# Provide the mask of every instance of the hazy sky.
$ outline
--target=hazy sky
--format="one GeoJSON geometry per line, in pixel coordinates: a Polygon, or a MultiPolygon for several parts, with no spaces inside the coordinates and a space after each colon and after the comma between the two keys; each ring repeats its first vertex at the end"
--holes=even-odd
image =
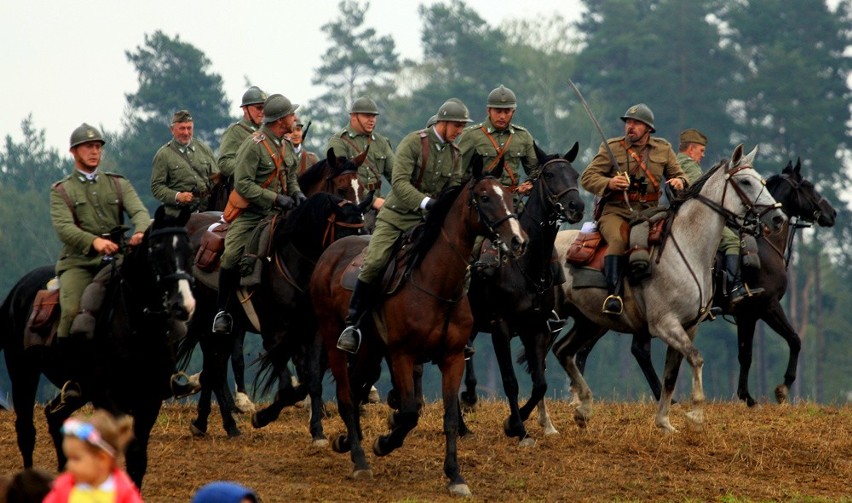
{"type": "MultiPolygon", "coordinates": [[[[319,27],[338,16],[338,0],[236,2],[232,0],[126,2],[118,0],[36,0],[32,1],[4,0],[0,9],[0,45],[4,67],[0,79],[0,135],[21,139],[20,122],[31,112],[37,128],[46,130],[48,144],[66,152],[71,131],[83,121],[117,132],[124,114],[125,94],[137,91],[137,75],[124,53],[144,43],[144,35],[158,30],[194,45],[212,61],[212,70],[223,77],[226,94],[236,106],[248,80],[269,92],[281,92],[296,103],[304,103],[321,93],[310,81],[329,42],[319,27]]],[[[364,24],[376,28],[380,35],[392,35],[403,58],[420,59],[421,22],[416,9],[421,3],[432,4],[436,1],[372,0],[364,24]]],[[[467,0],[467,4],[494,27],[507,19],[552,16],[555,12],[572,21],[580,17],[580,0],[467,0]]]]}

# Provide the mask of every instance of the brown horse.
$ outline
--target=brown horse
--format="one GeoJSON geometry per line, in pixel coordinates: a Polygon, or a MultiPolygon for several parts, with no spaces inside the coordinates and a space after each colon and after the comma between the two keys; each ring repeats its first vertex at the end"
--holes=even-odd
{"type": "Polygon", "coordinates": [[[366,188],[360,184],[357,173],[358,168],[364,161],[369,149],[365,149],[362,153],[351,159],[335,156],[333,149],[328,149],[327,158],[318,162],[308,169],[298,177],[298,182],[303,193],[308,196],[321,192],[325,192],[337,195],[358,205],[366,198],[366,188]]]}
{"type": "Polygon", "coordinates": [[[352,292],[341,285],[341,278],[347,267],[370,242],[364,237],[345,238],[331,245],[318,261],[311,283],[311,294],[331,369],[336,380],[338,408],[348,432],[335,439],[332,445],[336,452],[351,451],[355,478],[372,477],[372,472],[362,449],[359,405],[365,401],[370,387],[379,376],[382,358],[388,357],[394,389],[398,392],[400,407],[391,417],[391,432],[375,440],[372,452],[382,457],[401,446],[406,436],[418,423],[418,397],[415,392],[413,372],[416,364],[431,361],[438,365],[442,373],[442,388],[446,442],[444,472],[450,480],[449,489],[452,494],[469,495],[470,491],[460,474],[456,453],[459,422],[458,392],[464,368],[464,348],[474,322],[463,284],[476,235],[486,235],[502,244],[503,251],[518,257],[525,249],[526,239],[512,210],[511,194],[500,185],[499,176],[502,166],[483,176],[481,158],[476,158],[472,164],[473,177],[461,185],[444,190],[409,252],[412,264],[402,284],[390,293],[362,325],[363,341],[359,351],[348,363],[346,354],[335,347],[343,326],[352,292]]]}

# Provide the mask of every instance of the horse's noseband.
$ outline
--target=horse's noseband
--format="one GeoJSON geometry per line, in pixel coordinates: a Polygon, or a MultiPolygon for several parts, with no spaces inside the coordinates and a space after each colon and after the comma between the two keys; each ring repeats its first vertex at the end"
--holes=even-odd
{"type": "Polygon", "coordinates": [[[544,171],[549,165],[559,163],[567,163],[570,167],[570,163],[563,159],[557,158],[546,162],[541,168],[539,176],[540,183],[544,190],[542,199],[548,203],[552,209],[547,218],[540,223],[541,226],[554,225],[564,220],[564,208],[560,200],[567,194],[573,191],[579,193],[578,187],[568,187],[557,193],[554,193],[544,177],[544,171]]]}
{"type": "MultiPolygon", "coordinates": [[[[194,277],[188,272],[177,266],[174,271],[166,272],[161,270],[161,264],[158,260],[154,265],[155,271],[157,275],[157,282],[176,282],[182,280],[186,280],[194,284],[194,277]]],[[[153,256],[152,239],[157,238],[170,237],[178,237],[188,242],[188,235],[185,227],[166,227],[158,229],[152,230],[149,234],[148,238],[149,242],[149,256],[153,256]]]]}
{"type": "Polygon", "coordinates": [[[472,186],[470,192],[469,206],[476,210],[480,220],[489,232],[489,236],[495,244],[499,246],[502,242],[499,238],[496,228],[506,221],[512,219],[518,220],[518,215],[514,212],[510,212],[493,222],[488,219],[478,202],[476,196],[475,186],[481,181],[490,179],[497,180],[494,176],[486,176],[476,180],[472,180],[472,186]]]}

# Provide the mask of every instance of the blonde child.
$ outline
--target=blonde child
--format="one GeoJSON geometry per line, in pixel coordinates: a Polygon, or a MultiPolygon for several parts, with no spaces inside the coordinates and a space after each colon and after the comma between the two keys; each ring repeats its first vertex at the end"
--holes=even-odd
{"type": "Polygon", "coordinates": [[[132,436],[132,418],[128,416],[117,419],[106,411],[96,410],[90,418],[73,417],[65,421],[62,428],[64,437],[62,447],[67,458],[66,471],[55,480],[51,491],[43,501],[46,503],[139,503],[143,501],[138,490],[128,476],[119,466],[123,451],[132,436]]]}

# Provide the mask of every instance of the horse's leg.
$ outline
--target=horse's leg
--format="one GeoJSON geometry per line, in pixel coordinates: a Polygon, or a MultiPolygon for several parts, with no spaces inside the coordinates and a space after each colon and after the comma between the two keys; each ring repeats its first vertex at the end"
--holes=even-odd
{"type": "Polygon", "coordinates": [[[658,411],[656,419],[656,425],[669,433],[678,431],[672,425],[668,416],[671,401],[683,355],[673,347],[668,346],[666,354],[664,373],[664,384],[659,402],[658,411]]]}
{"type": "MultiPolygon", "coordinates": [[[[692,389],[691,394],[692,408],[686,415],[692,426],[698,428],[702,426],[704,421],[703,412],[703,404],[705,400],[702,375],[703,363],[703,357],[693,343],[698,328],[697,324],[686,331],[672,315],[666,315],[652,327],[651,335],[655,335],[679,352],[685,357],[692,368],[692,389]]],[[[660,405],[660,411],[657,416],[657,425],[667,430],[672,427],[667,417],[668,403],[663,404],[664,401],[670,401],[674,386],[674,381],[677,376],[677,369],[669,366],[674,363],[667,355],[666,367],[666,386],[671,385],[671,389],[661,396],[660,405]],[[672,382],[667,382],[673,375],[672,382]]]]}
{"type": "Polygon", "coordinates": [[[217,401],[219,404],[220,414],[222,418],[224,430],[229,438],[234,438],[241,435],[241,434],[233,415],[233,410],[225,404],[233,399],[227,381],[225,381],[213,390],[216,396],[217,401]]]}
{"type": "Polygon", "coordinates": [[[307,384],[310,401],[311,413],[309,423],[309,427],[312,438],[312,442],[315,447],[324,447],[328,445],[328,441],[324,432],[322,423],[322,419],[324,415],[322,395],[322,386],[323,370],[321,369],[322,351],[322,340],[319,336],[315,336],[309,346],[307,357],[306,377],[307,384]]]}
{"type": "Polygon", "coordinates": [[[518,395],[519,391],[511,354],[510,339],[511,335],[510,328],[503,320],[495,320],[492,325],[492,338],[495,354],[500,370],[505,394],[509,403],[510,411],[508,418],[503,422],[504,432],[506,436],[518,438],[522,445],[528,445],[528,442],[524,442],[528,435],[521,417],[518,404],[518,395]]]}
{"type": "MultiPolygon", "coordinates": [[[[606,333],[606,331],[602,331],[593,337],[586,339],[583,344],[574,356],[575,363],[580,373],[584,375],[587,358],[596,344],[606,333]]],[[[572,393],[570,406],[576,407],[580,405],[581,401],[579,397],[579,392],[572,378],[572,381],[570,387],[572,393]]]]}
{"type": "Polygon", "coordinates": [[[757,317],[749,314],[744,314],[737,317],[738,354],[739,372],[737,391],[738,398],[744,401],[749,407],[753,407],[756,403],[755,399],[751,396],[749,389],[749,374],[752,361],[753,342],[754,332],[756,327],[757,317]]]}
{"type": "Polygon", "coordinates": [[[646,334],[634,333],[631,345],[631,352],[639,365],[650,387],[655,399],[659,401],[661,394],[661,384],[658,376],[653,366],[651,355],[651,337],[646,334]]]}
{"type": "MultiPolygon", "coordinates": [[[[402,446],[407,434],[417,425],[419,417],[418,410],[418,398],[414,390],[414,378],[413,373],[414,361],[410,355],[392,354],[390,357],[391,371],[394,387],[397,392],[399,401],[399,410],[392,413],[389,422],[391,430],[387,435],[383,435],[377,438],[373,445],[373,453],[379,456],[385,456],[402,446]]],[[[462,375],[459,374],[459,382],[462,375]]]]}
{"type": "MultiPolygon", "coordinates": [[[[357,417],[360,413],[359,404],[355,403],[350,383],[351,379],[346,354],[342,351],[336,348],[337,335],[340,331],[339,324],[330,321],[331,327],[321,328],[324,342],[327,337],[330,341],[325,346],[329,367],[332,371],[336,384],[336,395],[338,406],[338,412],[347,430],[346,435],[340,435],[333,440],[331,446],[334,451],[340,453],[350,452],[350,458],[354,466],[352,475],[354,479],[372,478],[373,474],[365,455],[359,436],[357,417]],[[329,333],[333,336],[324,335],[329,333]]],[[[362,347],[359,351],[359,355],[369,348],[362,347]]],[[[325,320],[320,319],[320,326],[324,324],[325,320]]]]}
{"type": "MultiPolygon", "coordinates": [[[[34,425],[33,409],[40,373],[29,369],[25,365],[12,362],[13,358],[7,353],[6,358],[7,367],[12,381],[12,402],[15,413],[15,428],[18,448],[21,454],[24,468],[31,468],[33,464],[33,455],[36,439],[36,429],[34,425]]],[[[58,402],[58,396],[53,400],[58,402]]]]}
{"type": "Polygon", "coordinates": [[[576,315],[574,325],[568,333],[554,344],[552,351],[572,382],[571,386],[575,391],[575,395],[580,399],[580,404],[575,411],[574,416],[575,423],[583,429],[592,415],[593,407],[593,396],[589,387],[576,363],[576,352],[586,344],[588,340],[600,338],[607,330],[597,326],[581,315],[576,315]]]}
{"type": "Polygon", "coordinates": [[[134,433],[134,437],[126,449],[126,470],[131,479],[141,491],[143,478],[146,472],[148,459],[147,454],[147,450],[150,437],[150,433],[157,419],[162,402],[158,399],[151,399],[150,403],[144,404],[136,408],[133,427],[134,433]]]}
{"type": "Polygon", "coordinates": [[[786,403],[788,398],[790,387],[796,378],[799,353],[801,349],[801,340],[795,329],[791,325],[777,299],[769,306],[762,319],[787,342],[789,350],[788,364],[784,376],[784,382],[775,387],[775,395],[776,399],[779,404],[786,403]]]}
{"type": "Polygon", "coordinates": [[[443,421],[446,440],[444,472],[449,479],[448,487],[450,494],[456,496],[469,497],[473,495],[461,475],[457,457],[457,441],[459,433],[460,413],[459,396],[458,392],[465,366],[464,354],[462,352],[445,357],[440,366],[442,374],[442,393],[444,409],[444,416],[443,421]]]}
{"type": "MultiPolygon", "coordinates": [[[[477,381],[473,357],[475,355],[471,355],[465,362],[465,375],[464,379],[465,385],[465,390],[461,394],[461,404],[464,409],[469,410],[473,410],[478,400],[476,391],[477,381]]],[[[475,328],[471,335],[469,344],[472,345],[477,333],[475,328]]]]}
{"type": "Polygon", "coordinates": [[[542,398],[537,407],[538,413],[538,424],[542,427],[545,436],[558,435],[559,433],[552,423],[546,404],[546,399],[542,398]]]}
{"type": "Polygon", "coordinates": [[[197,407],[197,415],[195,419],[190,422],[190,431],[193,436],[198,437],[202,437],[206,435],[208,424],[208,420],[211,410],[212,391],[205,383],[206,376],[203,372],[200,378],[202,385],[202,389],[199,395],[197,407]]]}
{"type": "Polygon", "coordinates": [[[547,326],[546,320],[534,320],[537,321],[524,328],[530,331],[521,334],[521,339],[524,346],[530,375],[533,383],[529,399],[519,410],[522,421],[526,421],[530,416],[533,410],[544,397],[547,391],[547,383],[545,373],[545,359],[551,334],[547,326]],[[540,327],[541,331],[535,332],[536,326],[540,327]]]}
{"type": "Polygon", "coordinates": [[[48,427],[48,432],[53,441],[54,446],[57,456],[57,465],[59,473],[64,470],[67,459],[62,449],[63,437],[61,432],[61,428],[65,420],[69,418],[73,413],[87,403],[85,398],[76,399],[72,401],[66,400],[63,406],[59,407],[60,400],[60,396],[57,396],[49,402],[45,408],[45,415],[48,427]]]}

